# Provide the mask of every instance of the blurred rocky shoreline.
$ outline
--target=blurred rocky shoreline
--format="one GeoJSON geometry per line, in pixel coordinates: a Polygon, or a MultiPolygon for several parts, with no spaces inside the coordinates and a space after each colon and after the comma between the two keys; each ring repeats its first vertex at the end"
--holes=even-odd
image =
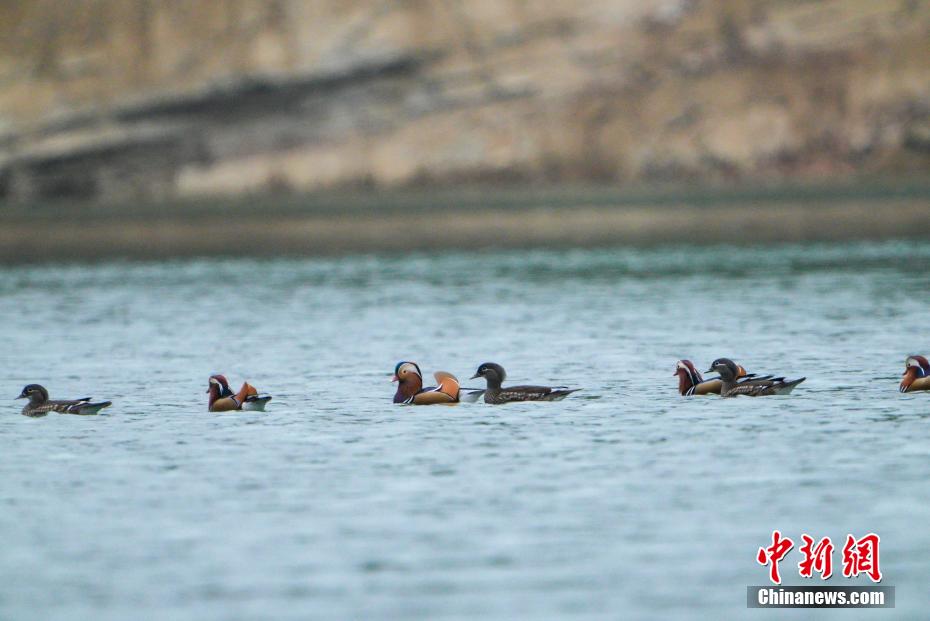
{"type": "Polygon", "coordinates": [[[267,257],[553,248],[668,245],[680,248],[711,244],[752,245],[775,243],[841,242],[859,240],[930,239],[930,186],[915,184],[894,187],[872,186],[722,190],[695,189],[669,193],[646,192],[621,194],[610,188],[526,188],[476,190],[336,193],[180,201],[79,204],[71,202],[10,204],[0,211],[0,263],[112,260],[157,260],[203,257],[267,257]]]}
{"type": "Polygon", "coordinates": [[[146,0],[77,0],[68,3],[12,1],[0,9],[0,205],[49,201],[121,203],[137,201],[159,202],[217,196],[284,195],[342,189],[446,188],[469,184],[525,186],[566,183],[627,184],[798,182],[880,176],[920,177],[930,170],[930,4],[916,0],[731,0],[584,0],[576,2],[340,1],[303,2],[296,0],[163,3],[146,0]]]}

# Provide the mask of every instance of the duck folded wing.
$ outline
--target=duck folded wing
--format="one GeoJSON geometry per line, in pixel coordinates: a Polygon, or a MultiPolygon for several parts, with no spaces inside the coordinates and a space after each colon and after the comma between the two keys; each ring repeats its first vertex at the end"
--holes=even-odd
{"type": "Polygon", "coordinates": [[[569,395],[582,389],[555,389],[547,395],[541,400],[546,401],[558,401],[563,399],[569,395]]]}
{"type": "Polygon", "coordinates": [[[499,393],[499,397],[509,400],[515,401],[522,400],[540,400],[550,395],[553,391],[552,387],[540,386],[530,386],[513,386],[501,389],[499,393]]]}
{"type": "Polygon", "coordinates": [[[771,385],[775,383],[783,381],[785,377],[776,377],[773,375],[765,375],[761,376],[747,376],[738,380],[738,385],[771,385]]]}
{"type": "Polygon", "coordinates": [[[757,382],[770,380],[775,379],[773,374],[769,374],[765,375],[755,374],[748,374],[739,378],[742,384],[743,381],[748,382],[757,382]]]}
{"type": "Polygon", "coordinates": [[[785,381],[784,377],[778,378],[746,381],[739,384],[721,396],[730,397],[742,395],[751,396],[760,396],[783,395],[790,394],[792,390],[806,379],[805,377],[790,381],[785,381]]]}
{"type": "Polygon", "coordinates": [[[765,394],[771,394],[765,392],[770,387],[762,384],[745,383],[736,386],[729,390],[721,396],[725,397],[733,397],[742,395],[749,396],[761,396],[765,394]]]}
{"type": "Polygon", "coordinates": [[[63,414],[86,415],[93,415],[98,414],[100,410],[110,406],[113,402],[107,401],[94,403],[90,402],[90,398],[84,398],[79,400],[59,401],[50,401],[47,405],[51,406],[51,410],[63,414]]]}
{"type": "Polygon", "coordinates": [[[437,391],[447,395],[455,401],[458,401],[460,389],[460,384],[455,376],[447,372],[441,371],[434,372],[434,377],[437,383],[437,391]]]}
{"type": "Polygon", "coordinates": [[[458,380],[450,373],[440,371],[433,374],[438,386],[425,388],[404,402],[409,404],[418,405],[450,404],[459,402],[459,394],[460,386],[458,380]]]}
{"type": "Polygon", "coordinates": [[[782,381],[772,386],[769,390],[772,391],[768,394],[785,395],[790,394],[792,390],[806,379],[806,376],[798,379],[789,381],[782,381]]]}
{"type": "Polygon", "coordinates": [[[562,387],[530,386],[514,386],[501,389],[497,394],[497,399],[502,402],[508,401],[512,402],[523,401],[555,401],[560,400],[580,389],[569,389],[562,387]]]}
{"type": "Polygon", "coordinates": [[[434,389],[421,392],[415,395],[408,403],[415,405],[453,404],[458,402],[456,399],[443,392],[441,392],[434,388],[434,389]]]}

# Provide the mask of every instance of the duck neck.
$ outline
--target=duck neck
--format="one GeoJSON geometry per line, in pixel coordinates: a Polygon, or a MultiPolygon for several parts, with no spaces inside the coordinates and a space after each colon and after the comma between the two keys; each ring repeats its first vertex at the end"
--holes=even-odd
{"type": "Polygon", "coordinates": [[[397,390],[394,397],[394,403],[403,403],[418,393],[422,387],[422,381],[418,378],[412,378],[399,382],[397,390]]]}
{"type": "Polygon", "coordinates": [[[735,374],[726,370],[720,371],[721,390],[721,394],[724,394],[736,386],[738,382],[738,380],[735,374]]]}
{"type": "Polygon", "coordinates": [[[678,374],[679,378],[679,391],[681,395],[686,395],[689,390],[694,386],[694,382],[692,381],[690,375],[683,370],[679,370],[678,374]]]}
{"type": "Polygon", "coordinates": [[[496,375],[486,375],[487,389],[497,390],[501,389],[502,383],[501,378],[496,375]]]}

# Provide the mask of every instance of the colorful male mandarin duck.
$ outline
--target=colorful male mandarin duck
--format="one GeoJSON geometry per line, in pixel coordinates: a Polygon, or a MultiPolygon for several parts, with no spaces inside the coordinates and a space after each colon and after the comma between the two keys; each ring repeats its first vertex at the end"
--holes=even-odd
{"type": "Polygon", "coordinates": [[[30,384],[25,386],[17,399],[29,398],[29,403],[22,408],[22,415],[30,417],[44,417],[50,412],[56,412],[61,414],[94,415],[104,408],[113,404],[109,401],[92,403],[90,397],[73,400],[49,400],[49,392],[39,384],[30,384]]]}
{"type": "Polygon", "coordinates": [[[720,393],[722,397],[732,397],[742,395],[752,396],[785,395],[790,393],[795,387],[807,378],[804,377],[786,382],[784,377],[774,377],[770,376],[747,378],[739,381],[739,366],[729,359],[725,358],[719,358],[714,361],[707,372],[717,372],[720,376],[721,384],[720,393]]]}
{"type": "Polygon", "coordinates": [[[264,411],[267,403],[273,398],[269,395],[259,394],[257,390],[247,382],[244,383],[237,394],[232,392],[224,375],[210,375],[207,392],[209,396],[209,411],[214,412],[242,410],[249,411],[264,411]]]}
{"type": "Polygon", "coordinates": [[[423,388],[423,376],[419,367],[415,362],[404,361],[397,363],[391,382],[398,382],[398,387],[393,399],[394,404],[422,405],[445,404],[459,403],[460,384],[456,377],[449,373],[441,371],[433,373],[438,386],[423,388]]]}
{"type": "Polygon", "coordinates": [[[487,384],[487,388],[484,392],[484,401],[488,404],[500,404],[512,402],[535,401],[557,401],[580,389],[568,389],[564,387],[526,386],[515,386],[502,388],[502,383],[506,378],[506,373],[503,367],[495,363],[487,362],[481,364],[471,379],[485,377],[487,384]]]}
{"type": "MultiPolygon", "coordinates": [[[[690,360],[677,360],[675,376],[679,377],[679,391],[682,396],[688,396],[714,394],[720,394],[722,383],[720,377],[713,377],[705,380],[701,374],[690,360]]],[[[738,372],[737,377],[742,378],[771,379],[772,376],[758,376],[754,374],[748,374],[743,366],[737,365],[738,372]]]]}
{"type": "Polygon", "coordinates": [[[902,381],[899,386],[899,392],[909,392],[930,390],[930,362],[926,357],[919,355],[911,355],[906,360],[906,366],[902,381]]]}

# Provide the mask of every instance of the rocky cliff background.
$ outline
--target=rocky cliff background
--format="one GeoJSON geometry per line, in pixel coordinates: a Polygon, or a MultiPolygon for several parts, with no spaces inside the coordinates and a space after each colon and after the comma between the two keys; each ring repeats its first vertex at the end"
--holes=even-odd
{"type": "Polygon", "coordinates": [[[70,0],[31,0],[0,3],[0,201],[57,199],[113,201],[362,187],[428,186],[482,183],[590,182],[616,184],[679,182],[818,180],[872,175],[913,176],[930,171],[930,3],[923,0],[313,0],[70,0]]]}

